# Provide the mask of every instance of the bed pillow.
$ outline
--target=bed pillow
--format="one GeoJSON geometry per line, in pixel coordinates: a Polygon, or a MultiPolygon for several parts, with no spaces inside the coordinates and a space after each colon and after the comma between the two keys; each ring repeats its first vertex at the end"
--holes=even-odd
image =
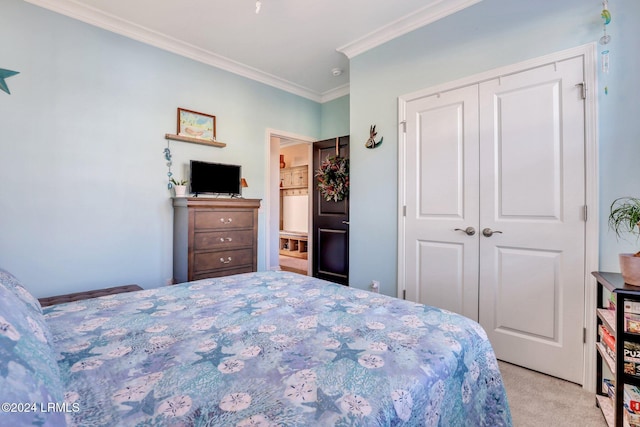
{"type": "Polygon", "coordinates": [[[37,299],[23,287],[19,280],[13,275],[9,272],[1,268],[0,269],[0,285],[4,286],[6,289],[16,295],[19,299],[23,301],[27,304],[34,310],[38,313],[42,314],[42,309],[37,299]]]}
{"type": "Polygon", "coordinates": [[[31,426],[66,426],[64,411],[64,393],[55,353],[51,345],[51,335],[42,315],[39,310],[35,310],[33,305],[17,294],[3,282],[6,276],[2,275],[3,284],[0,288],[0,401],[4,405],[0,414],[0,425],[31,426]]]}

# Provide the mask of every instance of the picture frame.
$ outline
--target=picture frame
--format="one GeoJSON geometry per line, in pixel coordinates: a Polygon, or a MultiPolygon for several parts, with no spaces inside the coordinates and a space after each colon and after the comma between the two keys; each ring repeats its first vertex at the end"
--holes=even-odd
{"type": "Polygon", "coordinates": [[[215,116],[202,113],[182,108],[177,108],[177,134],[180,136],[206,141],[216,141],[216,118],[215,116]]]}

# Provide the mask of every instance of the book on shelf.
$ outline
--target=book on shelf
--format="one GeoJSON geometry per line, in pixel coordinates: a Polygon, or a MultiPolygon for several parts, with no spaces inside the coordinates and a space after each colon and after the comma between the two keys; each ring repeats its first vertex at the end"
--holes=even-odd
{"type": "Polygon", "coordinates": [[[603,392],[605,392],[609,398],[613,399],[615,396],[615,381],[611,379],[605,378],[603,378],[603,392]]]}
{"type": "Polygon", "coordinates": [[[637,386],[632,385],[628,384],[624,384],[624,401],[625,417],[627,422],[630,427],[640,427],[640,391],[637,386]]]}
{"type": "Polygon", "coordinates": [[[608,329],[603,324],[599,325],[599,330],[600,342],[605,344],[604,347],[607,353],[611,358],[615,359],[615,338],[608,329]]]}
{"type": "Polygon", "coordinates": [[[624,300],[624,313],[627,314],[640,314],[640,301],[630,300],[624,300]]]}
{"type": "Polygon", "coordinates": [[[640,334],[640,314],[628,313],[625,312],[624,319],[624,331],[629,333],[640,334]]]}
{"type": "Polygon", "coordinates": [[[640,378],[640,343],[624,341],[623,357],[624,363],[624,373],[640,378]]]}

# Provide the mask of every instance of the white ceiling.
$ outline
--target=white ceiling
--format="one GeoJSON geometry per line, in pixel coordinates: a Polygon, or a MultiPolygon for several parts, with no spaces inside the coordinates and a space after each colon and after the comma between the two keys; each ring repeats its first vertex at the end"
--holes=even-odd
{"type": "Polygon", "coordinates": [[[24,0],[37,5],[134,39],[244,76],[320,102],[324,102],[349,93],[349,59],[365,51],[401,35],[465,8],[482,0],[262,0],[260,13],[256,14],[256,0],[24,0]],[[336,68],[344,71],[336,78],[331,71],[336,68]]]}

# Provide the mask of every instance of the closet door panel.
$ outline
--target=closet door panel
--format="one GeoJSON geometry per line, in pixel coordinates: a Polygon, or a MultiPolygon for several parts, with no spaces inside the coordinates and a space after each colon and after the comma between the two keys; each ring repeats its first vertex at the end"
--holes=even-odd
{"type": "Polygon", "coordinates": [[[478,217],[478,99],[477,84],[443,93],[435,94],[413,101],[407,105],[407,128],[405,157],[406,171],[406,207],[404,251],[406,258],[406,298],[460,313],[477,321],[478,313],[478,233],[469,235],[463,231],[470,227],[477,231],[478,217]]]}
{"type": "Polygon", "coordinates": [[[480,164],[480,228],[499,232],[486,237],[480,232],[480,323],[485,328],[499,359],[580,383],[582,379],[583,354],[582,343],[584,288],[584,260],[585,226],[583,214],[585,201],[584,140],[584,104],[580,84],[584,80],[582,58],[573,58],[480,83],[480,164]]]}
{"type": "Polygon", "coordinates": [[[417,258],[419,261],[417,275],[422,286],[417,289],[416,301],[426,305],[437,300],[438,306],[453,312],[461,313],[465,309],[464,304],[465,291],[464,286],[465,260],[463,244],[436,242],[438,241],[416,241],[417,258]],[[443,284],[445,288],[440,288],[435,284],[443,284]]]}
{"type": "Polygon", "coordinates": [[[416,141],[419,167],[417,171],[419,182],[419,215],[423,217],[464,218],[464,167],[465,163],[464,154],[464,102],[456,102],[423,111],[418,114],[420,138],[416,141]]]}
{"type": "Polygon", "coordinates": [[[495,122],[492,151],[496,154],[495,174],[498,210],[497,214],[501,218],[533,218],[558,220],[560,215],[561,167],[562,151],[560,128],[559,81],[553,80],[510,92],[494,94],[495,122]]]}
{"type": "Polygon", "coordinates": [[[557,341],[559,332],[558,311],[556,304],[559,292],[557,279],[559,275],[561,258],[557,252],[551,251],[542,251],[503,247],[495,247],[498,274],[501,279],[499,283],[500,289],[497,294],[499,298],[496,302],[496,327],[502,330],[527,335],[533,339],[544,340],[550,343],[557,341]],[[523,275],[522,271],[527,271],[531,273],[523,275]]]}

